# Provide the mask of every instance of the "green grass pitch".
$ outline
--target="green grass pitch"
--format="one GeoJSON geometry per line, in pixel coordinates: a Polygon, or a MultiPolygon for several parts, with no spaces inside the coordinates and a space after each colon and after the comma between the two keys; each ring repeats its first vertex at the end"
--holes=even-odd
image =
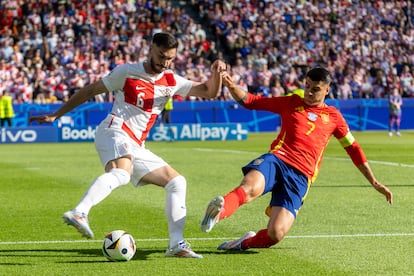
{"type": "Polygon", "coordinates": [[[353,132],[365,152],[378,179],[391,188],[394,194],[394,204],[389,206],[384,197],[373,189],[353,165],[337,141],[333,137],[328,146],[320,173],[292,229],[281,243],[269,249],[253,249],[243,252],[229,253],[216,250],[217,245],[226,240],[236,238],[251,230],[256,231],[266,227],[267,219],[263,212],[269,200],[269,195],[243,206],[231,217],[222,221],[208,235],[199,231],[199,224],[208,201],[214,196],[226,193],[238,185],[242,177],[240,167],[267,150],[276,133],[251,133],[246,141],[162,142],[147,142],[147,147],[162,157],[186,177],[188,183],[186,237],[196,252],[204,255],[204,259],[187,259],[165,258],[164,253],[167,246],[167,229],[164,211],[165,191],[151,184],[137,189],[129,185],[115,190],[107,199],[92,209],[89,217],[91,226],[95,233],[95,240],[84,240],[73,228],[62,223],[61,214],[76,205],[92,180],[103,171],[92,143],[34,144],[0,145],[0,233],[0,275],[414,275],[414,213],[413,209],[414,191],[414,131],[405,131],[402,137],[390,137],[384,132],[353,132]],[[131,261],[123,263],[108,262],[102,255],[101,246],[105,234],[116,229],[126,230],[136,238],[137,252],[131,261]]]}

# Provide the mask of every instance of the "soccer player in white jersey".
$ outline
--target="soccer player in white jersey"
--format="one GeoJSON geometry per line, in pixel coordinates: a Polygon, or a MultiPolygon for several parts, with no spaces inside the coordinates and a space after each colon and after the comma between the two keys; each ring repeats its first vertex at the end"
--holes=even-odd
{"type": "Polygon", "coordinates": [[[183,233],[186,215],[186,179],[170,166],[161,158],[145,148],[145,141],[148,134],[169,98],[176,94],[183,96],[192,96],[208,98],[215,98],[220,91],[222,83],[220,72],[225,70],[225,63],[218,59],[211,65],[211,77],[204,83],[193,82],[178,75],[169,69],[177,54],[178,42],[172,34],[162,32],[153,35],[147,60],[137,63],[129,63],[117,66],[110,74],[95,82],[81,89],[75,94],[53,114],[31,117],[29,122],[51,123],[73,109],[96,95],[114,91],[115,99],[111,113],[101,122],[96,131],[95,146],[106,172],[94,180],[76,207],[63,214],[63,220],[68,224],[75,227],[86,239],[95,237],[88,223],[88,215],[92,207],[98,204],[110,194],[113,190],[130,182],[137,187],[146,184],[152,184],[165,188],[166,192],[165,212],[168,221],[169,243],[165,256],[170,257],[179,257],[202,258],[202,256],[195,253],[185,241],[183,237],[183,233]]]}

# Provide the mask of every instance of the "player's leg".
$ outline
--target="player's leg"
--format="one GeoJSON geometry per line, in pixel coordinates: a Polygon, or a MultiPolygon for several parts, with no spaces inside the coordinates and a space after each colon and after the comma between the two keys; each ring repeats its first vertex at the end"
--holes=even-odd
{"type": "Polygon", "coordinates": [[[246,250],[250,248],[268,248],[280,242],[285,236],[293,225],[295,218],[292,213],[288,210],[282,207],[275,206],[271,208],[271,214],[268,225],[268,228],[259,230],[257,233],[250,231],[241,237],[240,239],[228,241],[221,244],[218,247],[219,250],[246,250]]]}
{"type": "Polygon", "coordinates": [[[309,185],[307,177],[295,169],[276,158],[274,163],[275,167],[275,174],[269,174],[273,177],[266,179],[265,193],[271,189],[272,195],[270,206],[266,210],[266,214],[270,217],[267,228],[261,230],[256,234],[253,232],[249,232],[240,239],[226,242],[219,245],[218,249],[225,250],[245,250],[249,248],[267,248],[278,243],[283,239],[290,229],[294,222],[297,214],[303,203],[309,191],[309,185]],[[271,182],[271,179],[276,179],[274,185],[266,184],[271,182]]]}
{"type": "Polygon", "coordinates": [[[258,231],[256,235],[244,240],[240,244],[240,250],[245,250],[249,248],[268,248],[280,242],[285,236],[291,228],[295,220],[295,218],[292,213],[288,210],[282,207],[276,206],[271,207],[271,216],[268,225],[267,229],[262,229],[258,231]]]}
{"type": "Polygon", "coordinates": [[[224,196],[218,196],[214,198],[209,202],[202,220],[200,226],[201,231],[209,233],[217,222],[222,219],[230,216],[242,205],[253,200],[262,195],[270,191],[274,181],[270,181],[271,175],[275,175],[274,158],[274,154],[265,154],[252,161],[244,167],[242,169],[245,175],[239,187],[233,190],[224,196]],[[270,179],[268,181],[265,176],[270,179]]]}
{"type": "Polygon", "coordinates": [[[272,190],[272,196],[269,208],[266,209],[266,214],[269,218],[267,229],[262,229],[254,236],[241,242],[240,245],[240,249],[243,250],[250,248],[267,248],[276,244],[283,240],[285,236],[291,228],[302,205],[309,191],[310,186],[307,177],[293,168],[283,163],[279,163],[277,179],[278,182],[272,190]]]}
{"type": "Polygon", "coordinates": [[[74,226],[85,238],[93,238],[94,235],[89,225],[88,215],[92,207],[98,204],[111,194],[113,190],[121,186],[128,184],[130,180],[130,173],[125,169],[131,162],[129,158],[122,158],[111,161],[113,165],[118,164],[124,164],[125,167],[122,166],[113,168],[96,178],[92,183],[76,207],[73,209],[64,213],[62,219],[68,224],[74,226]]]}
{"type": "Polygon", "coordinates": [[[189,244],[184,241],[183,233],[186,217],[186,190],[187,184],[186,179],[170,166],[161,158],[147,150],[141,152],[141,158],[135,161],[134,164],[133,183],[137,185],[141,185],[149,183],[164,187],[166,191],[165,212],[167,218],[169,235],[169,244],[165,254],[168,257],[179,257],[202,258],[202,256],[193,252],[189,244]]]}
{"type": "Polygon", "coordinates": [[[123,157],[118,159],[110,161],[106,166],[107,172],[101,175],[94,180],[75,209],[77,211],[88,215],[91,208],[99,203],[112,193],[112,191],[121,186],[128,184],[130,180],[130,169],[132,164],[129,157],[123,157]]]}
{"type": "Polygon", "coordinates": [[[255,199],[263,194],[265,183],[264,178],[262,173],[253,169],[245,175],[239,187],[234,189],[222,197],[223,196],[217,196],[210,201],[207,207],[200,226],[201,231],[209,233],[217,222],[222,219],[230,216],[242,205],[255,199]]]}
{"type": "Polygon", "coordinates": [[[187,184],[186,179],[171,167],[167,165],[150,172],[141,179],[141,182],[150,183],[160,186],[165,188],[166,192],[165,205],[165,212],[168,222],[168,226],[170,237],[170,247],[175,245],[179,242],[183,240],[183,233],[186,215],[186,190],[187,184]]]}
{"type": "Polygon", "coordinates": [[[400,130],[401,116],[402,115],[397,115],[395,119],[395,123],[396,133],[397,136],[401,136],[400,130]]]}
{"type": "Polygon", "coordinates": [[[116,130],[97,128],[95,143],[96,149],[99,154],[102,164],[105,164],[105,173],[96,178],[91,184],[76,207],[73,209],[64,213],[62,219],[68,224],[75,227],[85,238],[93,238],[94,235],[89,225],[88,219],[88,215],[92,207],[96,205],[106,198],[115,189],[129,183],[132,165],[133,147],[128,136],[116,130]]]}
{"type": "Polygon", "coordinates": [[[389,116],[389,124],[388,128],[389,132],[389,136],[392,136],[393,127],[395,122],[394,116],[391,113],[389,116]]]}
{"type": "Polygon", "coordinates": [[[265,178],[262,172],[255,169],[251,169],[244,177],[239,187],[224,196],[224,200],[225,204],[223,208],[222,212],[220,212],[219,219],[227,218],[233,214],[240,206],[244,204],[252,201],[260,196],[264,193],[265,185],[265,178]]]}

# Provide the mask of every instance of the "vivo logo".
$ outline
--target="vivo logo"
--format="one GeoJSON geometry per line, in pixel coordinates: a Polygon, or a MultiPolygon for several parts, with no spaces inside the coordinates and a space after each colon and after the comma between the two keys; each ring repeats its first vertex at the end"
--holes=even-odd
{"type": "Polygon", "coordinates": [[[32,142],[36,141],[37,137],[37,134],[35,130],[19,130],[15,131],[9,130],[5,128],[2,128],[1,131],[0,140],[2,143],[11,142],[32,142]]]}

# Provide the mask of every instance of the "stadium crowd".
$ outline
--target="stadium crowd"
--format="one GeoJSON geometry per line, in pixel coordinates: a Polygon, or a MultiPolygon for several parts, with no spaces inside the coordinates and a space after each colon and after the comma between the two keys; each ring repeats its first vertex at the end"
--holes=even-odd
{"type": "MultiPolygon", "coordinates": [[[[191,5],[198,18],[192,18],[182,7],[165,0],[64,1],[10,0],[0,0],[0,96],[6,90],[12,95],[14,103],[52,103],[66,100],[80,88],[108,73],[117,65],[127,62],[140,61],[146,58],[150,39],[154,33],[161,31],[173,32],[181,42],[173,69],[191,79],[202,81],[208,78],[209,64],[218,57],[232,64],[232,75],[239,85],[254,93],[260,93],[269,97],[283,95],[302,87],[304,74],[310,67],[318,64],[326,66],[334,75],[335,82],[330,97],[339,99],[387,97],[395,86],[404,97],[414,97],[414,9],[411,1],[389,1],[315,0],[311,1],[289,0],[226,0],[222,1],[206,0],[191,0],[191,5]]],[[[112,101],[112,94],[94,98],[96,102],[112,101]]],[[[219,99],[226,100],[231,99],[228,93],[224,88],[219,99]]],[[[204,100],[193,98],[180,100],[204,100]]]]}

